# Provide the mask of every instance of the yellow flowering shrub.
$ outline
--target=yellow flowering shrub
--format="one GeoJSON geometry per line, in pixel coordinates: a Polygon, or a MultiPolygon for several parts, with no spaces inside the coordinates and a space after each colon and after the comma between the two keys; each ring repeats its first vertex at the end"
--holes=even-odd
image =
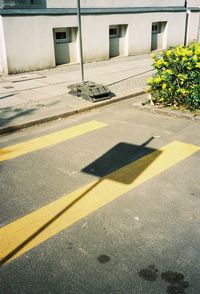
{"type": "Polygon", "coordinates": [[[148,81],[148,90],[151,94],[153,102],[167,106],[183,106],[191,110],[200,109],[200,43],[194,43],[186,47],[181,45],[159,53],[153,56],[153,66],[155,70],[155,74],[148,81]]]}

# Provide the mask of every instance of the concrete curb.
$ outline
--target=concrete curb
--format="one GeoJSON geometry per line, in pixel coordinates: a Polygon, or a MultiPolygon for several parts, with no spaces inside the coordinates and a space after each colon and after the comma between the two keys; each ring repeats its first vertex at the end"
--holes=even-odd
{"type": "Polygon", "coordinates": [[[164,115],[170,117],[185,119],[190,120],[200,121],[200,117],[199,115],[195,116],[193,114],[189,113],[184,113],[180,111],[172,110],[161,108],[157,108],[154,106],[149,106],[141,105],[141,103],[136,103],[131,105],[136,109],[142,111],[150,112],[156,114],[164,115]]]}
{"type": "Polygon", "coordinates": [[[0,134],[12,133],[20,130],[26,128],[52,121],[57,120],[57,119],[71,116],[86,112],[102,107],[128,99],[138,96],[139,96],[145,93],[144,91],[139,91],[139,92],[127,95],[113,99],[112,99],[98,103],[94,103],[90,106],[83,107],[79,109],[71,111],[60,113],[42,118],[30,121],[28,121],[24,123],[18,124],[0,129],[0,134]]]}
{"type": "MultiPolygon", "coordinates": [[[[83,107],[79,109],[71,111],[59,113],[49,116],[25,122],[25,123],[18,124],[0,129],[0,136],[1,134],[12,133],[18,131],[22,129],[49,122],[56,120],[60,118],[65,118],[71,116],[80,114],[86,112],[115,103],[145,94],[145,91],[139,91],[139,92],[108,100],[101,102],[94,103],[89,106],[83,107]]],[[[200,116],[195,116],[191,114],[183,113],[179,111],[164,109],[148,106],[142,105],[141,102],[137,102],[132,104],[132,106],[136,109],[141,111],[145,111],[171,117],[180,118],[190,120],[200,121],[200,116]]]]}

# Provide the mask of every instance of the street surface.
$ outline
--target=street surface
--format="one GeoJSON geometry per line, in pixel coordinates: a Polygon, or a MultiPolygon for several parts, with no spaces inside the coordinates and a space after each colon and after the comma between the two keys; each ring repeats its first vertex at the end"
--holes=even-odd
{"type": "Polygon", "coordinates": [[[198,121],[179,119],[133,109],[134,98],[69,118],[38,126],[0,137],[0,264],[0,293],[107,293],[132,293],[136,294],[183,293],[200,294],[200,280],[199,276],[200,260],[199,250],[200,238],[200,125],[198,121]]]}

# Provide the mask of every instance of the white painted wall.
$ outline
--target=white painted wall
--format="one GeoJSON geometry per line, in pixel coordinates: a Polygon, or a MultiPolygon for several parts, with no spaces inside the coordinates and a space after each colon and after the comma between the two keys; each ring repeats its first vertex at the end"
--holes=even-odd
{"type": "MultiPolygon", "coordinates": [[[[122,0],[92,0],[80,0],[81,4],[81,7],[86,8],[93,7],[103,7],[101,8],[110,7],[153,7],[174,6],[184,6],[184,0],[122,0]]],[[[50,8],[72,8],[77,7],[77,1],[75,0],[47,0],[47,7],[50,8]]],[[[200,1],[198,0],[189,0],[192,1],[200,1]]]]}
{"type": "MultiPolygon", "coordinates": [[[[109,25],[128,24],[128,39],[126,51],[126,55],[136,55],[150,52],[151,48],[151,32],[152,22],[167,22],[167,38],[166,47],[173,46],[183,43],[184,38],[185,20],[185,13],[161,13],[129,14],[105,15],[90,15],[82,17],[83,51],[85,62],[107,59],[109,58],[109,25]]],[[[55,66],[55,56],[54,47],[53,28],[68,27],[77,27],[77,20],[76,16],[19,16],[6,17],[6,15],[3,19],[4,32],[7,55],[8,69],[9,73],[13,73],[53,67],[55,66]]]]}
{"type": "Polygon", "coordinates": [[[189,16],[189,20],[188,35],[188,43],[195,42],[198,40],[198,30],[200,18],[200,13],[195,12],[191,12],[189,16]]]}
{"type": "Polygon", "coordinates": [[[200,7],[200,0],[188,0],[188,7],[200,7]]]}
{"type": "Polygon", "coordinates": [[[3,17],[3,21],[5,36],[5,40],[7,52],[8,71],[13,73],[33,70],[45,68],[50,68],[55,66],[55,54],[54,49],[53,28],[66,27],[73,27],[77,26],[76,17],[77,16],[22,16],[24,17],[17,16],[11,17],[3,17]]]}
{"type": "Polygon", "coordinates": [[[152,22],[167,22],[167,38],[166,47],[173,46],[183,43],[184,39],[185,17],[184,13],[150,13],[146,14],[108,15],[110,16],[100,15],[95,17],[91,16],[83,17],[83,33],[84,51],[85,61],[91,61],[93,60],[108,59],[109,47],[109,25],[124,24],[128,24],[128,55],[133,55],[146,53],[150,52],[151,48],[151,32],[152,22]]]}

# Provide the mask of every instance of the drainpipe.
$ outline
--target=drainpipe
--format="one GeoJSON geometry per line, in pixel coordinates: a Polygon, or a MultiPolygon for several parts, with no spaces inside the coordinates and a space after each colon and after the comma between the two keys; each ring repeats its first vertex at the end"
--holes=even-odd
{"type": "Polygon", "coordinates": [[[187,46],[188,39],[188,35],[189,21],[190,10],[188,8],[188,2],[189,1],[185,0],[185,4],[184,6],[186,10],[186,18],[185,27],[184,42],[184,46],[187,46]]]}
{"type": "Polygon", "coordinates": [[[198,30],[198,34],[197,41],[200,42],[200,15],[199,17],[199,21],[198,30]]]}

